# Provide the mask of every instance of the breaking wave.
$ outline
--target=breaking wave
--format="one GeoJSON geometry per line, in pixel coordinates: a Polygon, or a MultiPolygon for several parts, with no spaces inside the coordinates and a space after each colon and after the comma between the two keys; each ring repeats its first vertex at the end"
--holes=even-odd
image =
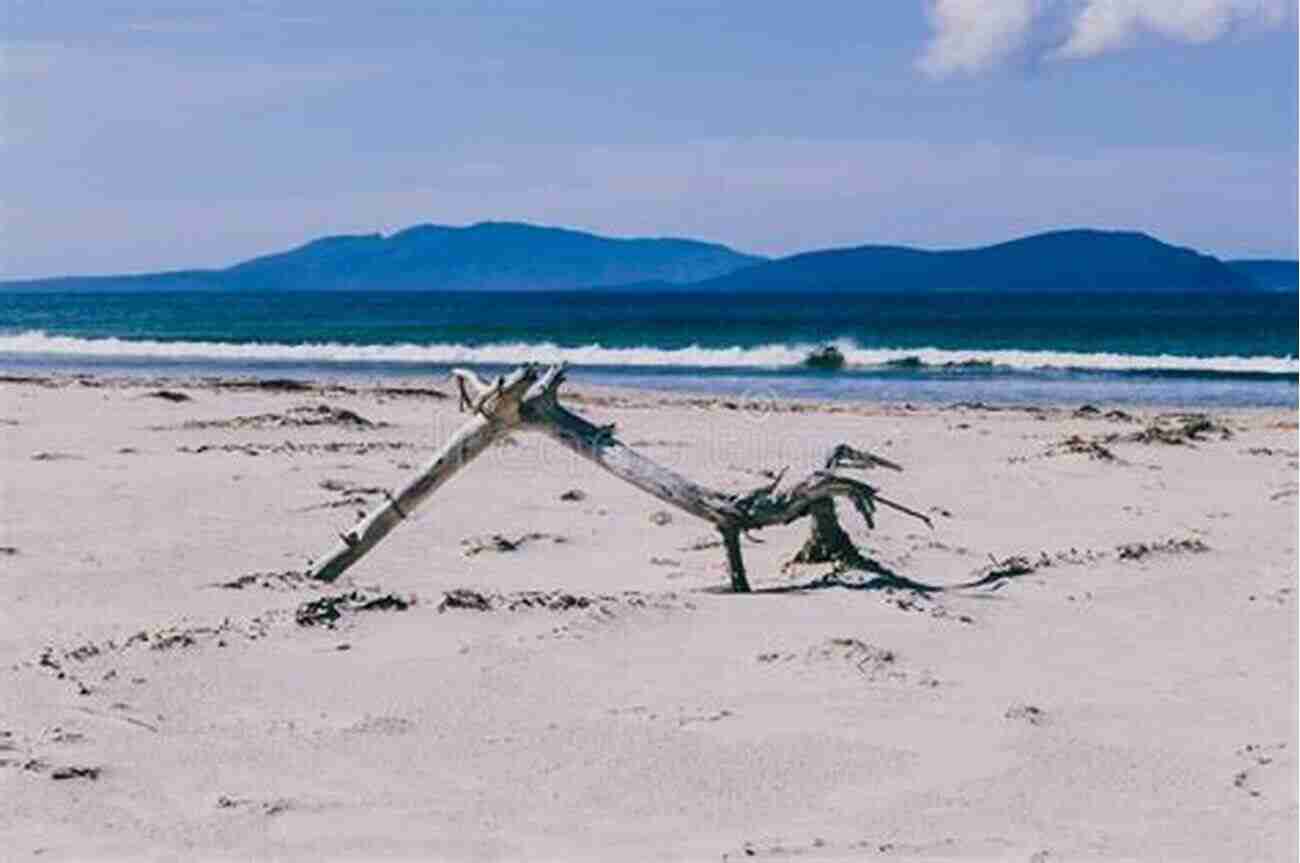
{"type": "MultiPolygon", "coordinates": [[[[799,366],[816,344],[767,344],[754,346],[657,348],[651,347],[562,346],[553,343],[427,344],[258,343],[84,338],[30,331],[0,336],[0,354],[102,359],[177,361],[280,362],[323,364],[418,364],[422,365],[548,363],[564,361],[576,366],[661,368],[778,369],[799,366]]],[[[866,348],[849,341],[836,342],[849,368],[906,369],[955,367],[1023,370],[1050,369],[1125,372],[1169,372],[1223,374],[1300,375],[1300,362],[1295,357],[1146,355],[1030,350],[956,350],[936,348],[866,348]]]]}

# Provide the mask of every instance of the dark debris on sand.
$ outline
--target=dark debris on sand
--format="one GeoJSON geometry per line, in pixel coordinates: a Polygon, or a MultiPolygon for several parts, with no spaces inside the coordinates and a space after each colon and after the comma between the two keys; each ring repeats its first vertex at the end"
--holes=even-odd
{"type": "Polygon", "coordinates": [[[449,610],[492,611],[493,606],[491,598],[484,594],[468,589],[455,589],[444,593],[444,597],[437,608],[440,613],[449,610]]]}
{"type": "Polygon", "coordinates": [[[439,613],[451,610],[491,611],[495,610],[516,611],[535,609],[539,610],[562,611],[589,608],[600,600],[613,601],[617,597],[607,596],[595,597],[576,595],[561,591],[523,591],[506,594],[485,594],[471,589],[461,588],[446,592],[438,607],[439,613]]]}
{"type": "Polygon", "coordinates": [[[364,590],[354,590],[321,598],[301,604],[295,612],[295,620],[299,626],[324,626],[331,629],[345,614],[366,611],[405,611],[416,603],[415,597],[386,593],[379,594],[364,590]]]}
{"type": "Polygon", "coordinates": [[[538,610],[558,612],[589,609],[608,610],[615,605],[632,608],[649,608],[692,607],[690,603],[679,602],[676,594],[648,594],[632,591],[615,594],[574,594],[563,591],[518,591],[507,593],[487,593],[467,588],[446,591],[438,607],[438,612],[457,611],[471,611],[484,612],[499,611],[516,612],[538,610]]]}
{"type": "MultiPolygon", "coordinates": [[[[223,648],[234,636],[256,641],[267,634],[269,622],[278,612],[269,612],[238,624],[227,618],[216,626],[196,625],[174,625],[152,630],[140,630],[121,641],[110,639],[98,642],[89,642],[63,649],[50,646],[43,649],[35,661],[35,666],[59,680],[64,680],[74,686],[79,695],[90,695],[96,690],[86,683],[88,679],[98,687],[99,677],[83,677],[87,672],[87,664],[123,655],[135,650],[168,651],[210,644],[223,648]]],[[[111,672],[101,680],[111,680],[116,672],[111,672]]]]}
{"type": "Polygon", "coordinates": [[[321,583],[311,578],[305,572],[293,570],[248,573],[228,581],[216,583],[216,587],[226,589],[241,590],[252,587],[277,590],[319,589],[321,583]]]}
{"type": "Polygon", "coordinates": [[[268,455],[301,455],[342,454],[362,456],[374,453],[415,450],[415,445],[405,441],[329,442],[295,442],[286,440],[280,443],[242,443],[202,444],[198,446],[179,446],[176,451],[187,454],[223,453],[253,456],[268,455]]]}
{"type": "Polygon", "coordinates": [[[286,798],[278,798],[260,801],[223,795],[218,798],[216,805],[221,809],[247,809],[259,811],[262,815],[275,816],[290,811],[293,807],[292,801],[286,798]]]}
{"type": "Polygon", "coordinates": [[[190,429],[250,429],[319,427],[326,426],[359,429],[372,429],[384,427],[388,424],[370,420],[353,411],[321,403],[314,405],[302,405],[290,408],[282,413],[273,412],[260,414],[239,416],[223,420],[194,420],[183,423],[181,428],[190,429]]]}
{"type": "Polygon", "coordinates": [[[0,383],[4,383],[30,385],[34,385],[49,388],[54,388],[62,385],[59,380],[46,376],[18,375],[8,374],[0,375],[0,383]]]}
{"type": "Polygon", "coordinates": [[[1114,462],[1118,460],[1113,452],[1097,440],[1084,438],[1078,435],[1071,435],[1054,448],[1055,452],[1087,455],[1092,460],[1114,462]]]}
{"type": "Polygon", "coordinates": [[[1233,778],[1233,787],[1257,798],[1262,796],[1262,792],[1254,787],[1257,772],[1264,768],[1269,768],[1286,749],[1288,744],[1284,742],[1272,744],[1248,744],[1238,749],[1236,754],[1250,762],[1246,768],[1236,773],[1233,778]]]}
{"type": "Polygon", "coordinates": [[[1204,541],[1198,538],[1193,537],[1181,539],[1172,539],[1158,542],[1146,543],[1141,542],[1125,544],[1116,548],[1118,560],[1140,560],[1152,554],[1196,554],[1208,552],[1210,548],[1204,541]]]}
{"type": "Polygon", "coordinates": [[[1148,444],[1157,443],[1169,445],[1186,445],[1207,440],[1212,435],[1221,440],[1231,439],[1234,433],[1227,425],[1201,413],[1176,413],[1161,415],[1141,430],[1121,438],[1123,441],[1148,444]]]}
{"type": "Polygon", "coordinates": [[[40,451],[33,454],[30,458],[34,461],[46,462],[72,460],[84,460],[83,456],[71,453],[54,451],[40,451]]]}
{"type": "Polygon", "coordinates": [[[438,399],[445,399],[449,398],[448,394],[434,388],[406,386],[381,386],[371,390],[375,395],[387,397],[427,398],[438,399]]]}
{"type": "Polygon", "coordinates": [[[270,379],[211,379],[206,382],[211,386],[220,389],[255,390],[274,392],[309,392],[318,388],[313,384],[302,380],[278,378],[270,379]]]}
{"type": "MultiPolygon", "coordinates": [[[[1113,444],[1132,443],[1148,445],[1157,444],[1180,446],[1191,446],[1214,439],[1227,440],[1233,438],[1233,432],[1227,425],[1201,413],[1174,413],[1158,416],[1140,430],[1123,434],[1116,432],[1090,437],[1075,434],[1048,448],[1046,455],[1075,454],[1087,455],[1090,459],[1109,462],[1123,463],[1109,448],[1113,444]]],[[[1131,416],[1122,412],[1112,411],[1104,416],[1121,421],[1135,421],[1131,416]]],[[[1076,410],[1075,416],[1081,416],[1076,410]]]]}
{"type": "Polygon", "coordinates": [[[1132,422],[1136,421],[1135,417],[1123,410],[1115,409],[1103,412],[1100,408],[1090,404],[1083,404],[1073,412],[1072,417],[1083,419],[1104,419],[1117,422],[1132,422]]]}
{"type": "Polygon", "coordinates": [[[146,393],[144,397],[157,399],[173,403],[178,403],[192,401],[192,397],[185,393],[172,390],[161,389],[146,393]]]}
{"type": "Polygon", "coordinates": [[[375,497],[388,497],[392,494],[388,489],[378,486],[370,486],[351,484],[339,480],[325,479],[318,484],[321,489],[339,494],[339,498],[324,503],[306,507],[304,511],[341,508],[356,506],[369,506],[375,497]]]}
{"type": "Polygon", "coordinates": [[[467,538],[461,541],[461,545],[465,547],[464,556],[471,557],[485,552],[506,553],[515,552],[527,544],[550,539],[551,543],[560,544],[567,543],[569,538],[559,535],[537,532],[529,532],[514,538],[510,538],[502,534],[494,534],[487,536],[476,536],[467,538]]]}
{"type": "Polygon", "coordinates": [[[1039,707],[1027,704],[1018,704],[1008,708],[1003,717],[1010,720],[1023,721],[1033,726],[1040,726],[1046,722],[1046,713],[1039,707]]]}
{"type": "Polygon", "coordinates": [[[445,392],[431,387],[407,386],[379,386],[361,389],[337,384],[325,384],[286,378],[258,379],[218,379],[208,378],[203,381],[208,386],[219,389],[250,390],[278,393],[332,393],[344,395],[354,395],[360,392],[369,392],[378,397],[417,398],[445,399],[449,397],[445,392]]]}
{"type": "Polygon", "coordinates": [[[1049,567],[1072,565],[1086,565],[1105,559],[1108,554],[1103,551],[1081,550],[1072,548],[1049,555],[1046,551],[1040,551],[1037,557],[1029,555],[1012,555],[1002,559],[990,555],[990,565],[976,571],[974,580],[961,585],[965,587],[989,586],[997,590],[1010,580],[1028,575],[1049,567]]]}
{"type": "MultiPolygon", "coordinates": [[[[990,554],[991,564],[973,572],[974,579],[959,586],[966,588],[987,586],[996,591],[1011,580],[1038,572],[1049,567],[1087,565],[1111,558],[1108,551],[1071,549],[1050,554],[1041,550],[1037,556],[1017,554],[1000,559],[990,554]]],[[[1137,561],[1150,555],[1193,554],[1210,552],[1210,546],[1197,537],[1149,542],[1128,543],[1115,547],[1114,558],[1120,561],[1137,561]]]]}
{"type": "MultiPolygon", "coordinates": [[[[30,742],[21,745],[15,738],[12,731],[0,731],[0,753],[10,753],[18,757],[0,757],[0,767],[12,767],[28,773],[38,774],[47,772],[50,778],[57,781],[74,780],[98,781],[104,769],[98,766],[68,765],[52,768],[47,760],[34,754],[30,748],[30,742]]],[[[44,732],[40,735],[44,741],[59,744],[69,744],[81,742],[86,738],[79,733],[66,731],[57,726],[44,732]]]]}

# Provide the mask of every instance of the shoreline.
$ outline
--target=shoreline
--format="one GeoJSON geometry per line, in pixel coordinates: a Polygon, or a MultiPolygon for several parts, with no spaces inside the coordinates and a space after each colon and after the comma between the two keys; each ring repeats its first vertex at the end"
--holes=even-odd
{"type": "MultiPolygon", "coordinates": [[[[582,369],[575,369],[566,391],[571,395],[590,391],[594,396],[625,399],[657,397],[656,404],[669,405],[687,402],[698,405],[712,401],[730,409],[791,409],[831,413],[876,410],[918,411],[962,408],[1054,414],[1090,407],[1100,408],[1115,407],[1152,412],[1260,413],[1298,410],[1300,401],[1285,405],[1261,404],[1207,404],[1195,401],[1153,403],[1114,398],[1091,401],[1066,400],[1035,402],[959,399],[949,400],[800,397],[752,387],[740,393],[692,387],[688,376],[663,380],[675,385],[655,386],[582,380],[582,369]]],[[[131,374],[70,371],[38,372],[0,368],[0,384],[63,387],[73,385],[130,389],[182,388],[295,392],[325,394],[424,395],[431,398],[452,397],[456,389],[448,374],[393,376],[354,374],[329,375],[256,373],[248,374],[131,374]]]]}

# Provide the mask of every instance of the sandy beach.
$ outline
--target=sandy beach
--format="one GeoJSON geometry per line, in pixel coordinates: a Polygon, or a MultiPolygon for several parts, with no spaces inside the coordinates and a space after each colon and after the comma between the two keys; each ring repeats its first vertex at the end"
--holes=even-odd
{"type": "Polygon", "coordinates": [[[764,531],[743,546],[754,594],[731,595],[717,533],[535,435],[519,434],[481,456],[335,585],[312,583],[301,574],[358,516],[412,476],[465,417],[445,380],[396,387],[38,377],[0,382],[0,857],[13,860],[986,860],[1281,861],[1297,857],[1297,431],[1294,411],[1242,410],[1189,418],[1126,405],[1019,408],[801,403],[571,387],[565,403],[650,457],[708,486],[741,493],[783,468],[804,476],[842,441],[876,452],[906,468],[862,475],[885,494],[930,516],[934,528],[885,509],[871,532],[847,505],[839,516],[863,552],[900,577],[941,591],[882,586],[867,573],[788,563],[807,535],[807,522],[764,531]]]}

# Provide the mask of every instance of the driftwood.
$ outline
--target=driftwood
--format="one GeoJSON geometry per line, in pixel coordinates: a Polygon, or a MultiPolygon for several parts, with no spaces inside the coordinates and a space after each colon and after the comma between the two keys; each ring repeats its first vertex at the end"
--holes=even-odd
{"type": "Polygon", "coordinates": [[[783,491],[778,490],[781,478],[743,495],[729,494],[704,487],[645,457],[616,439],[612,425],[599,426],[560,406],[557,395],[566,370],[562,364],[544,370],[534,365],[525,366],[489,384],[467,369],[452,371],[459,384],[462,407],[473,414],[410,483],[340,537],[341,543],[311,568],[311,577],[332,582],[372,548],[452,476],[504,434],[520,430],[540,432],[625,481],[663,501],[713,524],[722,535],[733,591],[749,592],[740,543],[741,533],[806,517],[813,519],[813,534],[801,555],[807,560],[862,560],[835,518],[834,498],[847,498],[871,527],[878,503],[930,523],[927,516],[880,496],[872,486],[837,473],[836,469],[883,467],[901,471],[896,464],[845,445],[834,448],[824,467],[783,491]]]}

